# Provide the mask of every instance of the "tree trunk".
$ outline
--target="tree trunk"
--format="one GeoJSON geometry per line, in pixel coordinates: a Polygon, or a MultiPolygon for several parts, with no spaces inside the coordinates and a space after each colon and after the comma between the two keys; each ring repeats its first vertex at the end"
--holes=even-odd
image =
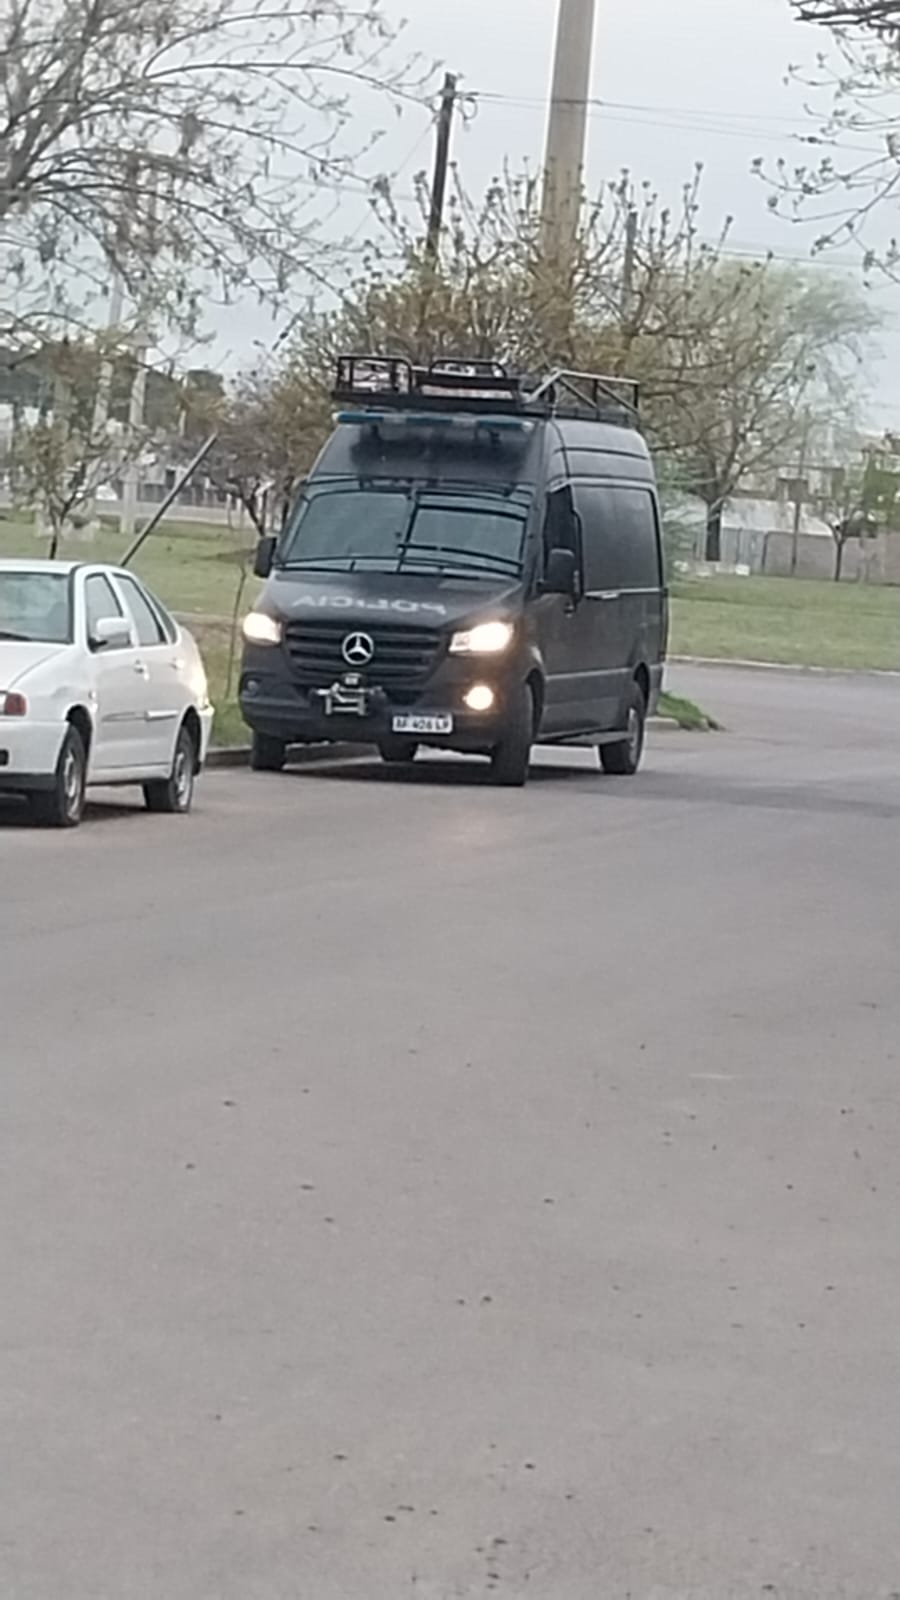
{"type": "Polygon", "coordinates": [[[721,560],[723,507],[720,503],[715,505],[707,507],[705,555],[706,562],[717,563],[721,560]]]}
{"type": "Polygon", "coordinates": [[[836,583],[840,583],[842,576],[845,546],[845,541],[839,539],[836,544],[836,553],[834,579],[836,583]]]}

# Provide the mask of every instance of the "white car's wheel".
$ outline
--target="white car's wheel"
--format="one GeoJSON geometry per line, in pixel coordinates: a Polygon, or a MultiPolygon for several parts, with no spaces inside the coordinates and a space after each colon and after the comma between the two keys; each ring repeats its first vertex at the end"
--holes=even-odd
{"type": "Polygon", "coordinates": [[[146,806],[151,812],[186,815],[191,809],[193,799],[197,762],[197,749],[195,737],[190,728],[185,723],[180,730],[176,744],[171,774],[168,779],[145,784],[143,788],[146,806]]]}
{"type": "Polygon", "coordinates": [[[60,751],[52,788],[35,792],[31,797],[31,809],[36,821],[43,826],[59,828],[73,828],[78,826],[84,816],[87,758],[84,742],[77,728],[69,726],[60,751]]]}

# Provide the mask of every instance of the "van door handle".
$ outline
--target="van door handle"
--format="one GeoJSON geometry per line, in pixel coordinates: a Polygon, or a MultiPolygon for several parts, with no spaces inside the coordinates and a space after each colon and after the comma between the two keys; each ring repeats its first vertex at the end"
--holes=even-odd
{"type": "Polygon", "coordinates": [[[602,602],[611,602],[619,600],[623,591],[605,591],[598,593],[597,598],[602,602]]]}

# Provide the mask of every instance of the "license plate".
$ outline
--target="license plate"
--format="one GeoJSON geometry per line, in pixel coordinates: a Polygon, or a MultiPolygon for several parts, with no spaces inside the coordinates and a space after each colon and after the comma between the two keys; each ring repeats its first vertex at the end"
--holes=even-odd
{"type": "Polygon", "coordinates": [[[395,734],[429,736],[427,735],[445,736],[453,733],[454,721],[451,714],[439,714],[437,715],[398,715],[393,718],[392,730],[395,734]]]}

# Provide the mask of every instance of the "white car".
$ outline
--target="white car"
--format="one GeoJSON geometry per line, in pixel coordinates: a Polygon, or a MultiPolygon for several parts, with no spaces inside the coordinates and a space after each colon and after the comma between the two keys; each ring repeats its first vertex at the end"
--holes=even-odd
{"type": "Polygon", "coordinates": [[[27,795],[37,820],[56,827],[74,827],[81,821],[88,785],[141,784],[151,811],[186,813],[192,804],[195,777],[205,762],[213,717],[204,667],[196,644],[132,573],[98,563],[0,560],[0,792],[27,795]]]}

